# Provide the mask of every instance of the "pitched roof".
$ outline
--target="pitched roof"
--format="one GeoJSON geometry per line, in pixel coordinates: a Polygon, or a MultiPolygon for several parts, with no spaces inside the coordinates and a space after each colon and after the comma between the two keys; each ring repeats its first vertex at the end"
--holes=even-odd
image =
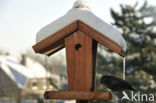
{"type": "Polygon", "coordinates": [[[126,47],[127,47],[126,43],[121,34],[121,32],[116,29],[112,26],[108,24],[104,21],[102,20],[91,12],[91,11],[85,8],[74,8],[68,11],[64,16],[54,21],[43,28],[37,33],[36,40],[37,43],[43,40],[51,35],[55,33],[61,29],[74,22],[75,21],[79,20],[83,22],[94,29],[100,33],[104,35],[118,44],[123,47],[123,51],[126,51],[126,47]]]}
{"type": "Polygon", "coordinates": [[[29,58],[27,58],[27,66],[22,65],[19,60],[15,57],[9,56],[0,56],[0,69],[2,69],[8,76],[9,77],[16,83],[19,88],[25,88],[27,85],[28,80],[31,78],[40,78],[51,77],[57,79],[57,80],[61,78],[58,75],[54,74],[52,74],[46,71],[44,67],[40,64],[34,61],[29,58]]]}

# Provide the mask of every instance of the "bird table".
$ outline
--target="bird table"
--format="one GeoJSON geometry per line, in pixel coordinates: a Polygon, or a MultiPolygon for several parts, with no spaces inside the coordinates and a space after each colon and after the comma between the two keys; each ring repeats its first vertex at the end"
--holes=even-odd
{"type": "Polygon", "coordinates": [[[37,53],[45,54],[49,56],[60,50],[65,47],[66,51],[67,72],[68,80],[68,91],[46,91],[44,95],[45,99],[72,99],[76,100],[76,103],[87,103],[89,99],[90,100],[110,100],[113,98],[113,94],[110,92],[100,92],[94,91],[95,85],[96,65],[97,51],[97,47],[98,43],[102,44],[103,45],[116,53],[117,53],[122,56],[125,56],[125,51],[124,53],[122,49],[123,47],[118,44],[88,25],[78,19],[70,24],[44,39],[33,46],[34,51],[37,53]]]}

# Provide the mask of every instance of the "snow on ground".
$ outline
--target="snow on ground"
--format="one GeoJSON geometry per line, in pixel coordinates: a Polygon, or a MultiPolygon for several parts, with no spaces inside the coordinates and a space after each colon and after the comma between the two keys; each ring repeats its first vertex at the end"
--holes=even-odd
{"type": "Polygon", "coordinates": [[[90,11],[90,8],[88,4],[85,0],[77,0],[74,5],[72,9],[67,12],[64,16],[54,21],[43,28],[37,33],[36,40],[37,43],[41,41],[51,35],[55,33],[66,26],[77,20],[79,20],[85,23],[96,30],[104,35],[117,43],[122,46],[124,51],[126,51],[127,46],[125,41],[121,34],[121,32],[116,29],[112,26],[108,24],[104,21],[95,15],[90,11]]]}

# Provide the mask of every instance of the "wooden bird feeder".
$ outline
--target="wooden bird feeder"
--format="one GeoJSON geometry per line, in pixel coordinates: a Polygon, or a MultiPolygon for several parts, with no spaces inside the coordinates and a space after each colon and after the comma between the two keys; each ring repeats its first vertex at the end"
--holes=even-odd
{"type": "Polygon", "coordinates": [[[115,29],[104,22],[92,13],[91,14],[90,8],[86,1],[81,0],[77,0],[74,4],[73,9],[71,10],[64,16],[52,23],[48,25],[40,31],[37,35],[37,40],[40,40],[33,46],[34,52],[44,54],[49,56],[64,48],[66,49],[67,74],[68,78],[68,91],[46,91],[44,95],[45,99],[72,99],[76,100],[76,103],[88,103],[88,100],[112,100],[113,96],[114,95],[110,92],[100,92],[94,91],[95,85],[96,65],[97,51],[97,47],[98,43],[99,43],[116,53],[122,56],[125,56],[125,54],[126,44],[122,37],[120,32],[116,30],[115,29]]]}
{"type": "Polygon", "coordinates": [[[34,51],[37,53],[45,54],[49,56],[54,53],[65,47],[66,51],[67,68],[68,80],[68,91],[49,91],[45,92],[44,97],[45,95],[45,99],[74,99],[78,102],[75,103],[87,103],[88,100],[110,100],[113,98],[113,94],[110,92],[98,92],[94,91],[95,82],[96,66],[97,48],[97,44],[99,43],[103,45],[116,53],[117,53],[122,56],[125,56],[125,54],[122,50],[122,47],[102,34],[95,30],[91,27],[79,20],[77,20],[52,35],[51,35],[45,39],[39,42],[35,45],[33,47],[34,51]]]}

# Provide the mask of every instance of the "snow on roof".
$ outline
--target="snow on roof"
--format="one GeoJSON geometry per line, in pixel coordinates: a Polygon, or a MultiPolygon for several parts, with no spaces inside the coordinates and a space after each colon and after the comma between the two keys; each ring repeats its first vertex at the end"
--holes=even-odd
{"type": "Polygon", "coordinates": [[[18,87],[23,88],[25,88],[27,84],[28,80],[28,78],[32,76],[32,73],[31,73],[23,66],[17,63],[19,62],[15,61],[14,62],[15,58],[14,59],[13,61],[12,57],[8,58],[10,57],[8,57],[0,56],[0,63],[1,63],[0,67],[10,78],[11,79],[16,83],[18,87]]]}
{"type": "Polygon", "coordinates": [[[17,58],[10,56],[0,56],[0,69],[1,69],[16,83],[18,87],[23,88],[25,88],[27,85],[28,80],[31,78],[43,78],[50,77],[54,79],[56,79],[56,81],[60,81],[60,77],[59,76],[55,74],[51,74],[51,73],[46,71],[44,67],[40,64],[34,61],[29,58],[25,58],[28,60],[26,60],[27,62],[27,66],[22,65],[18,59],[17,61],[17,58]]]}
{"type": "Polygon", "coordinates": [[[116,29],[112,26],[108,24],[101,19],[95,15],[90,11],[90,8],[88,4],[85,0],[77,0],[74,5],[72,9],[67,12],[64,16],[54,21],[43,28],[37,33],[36,40],[37,43],[41,41],[51,35],[55,33],[66,26],[77,20],[79,20],[85,23],[96,30],[104,35],[117,43],[122,46],[124,51],[126,51],[127,46],[125,41],[123,37],[122,36],[121,32],[116,29]]]}
{"type": "Polygon", "coordinates": [[[77,0],[74,4],[73,8],[86,8],[90,10],[91,10],[89,3],[85,0],[77,0]]]}
{"type": "Polygon", "coordinates": [[[37,78],[48,77],[46,76],[50,77],[51,75],[51,73],[47,72],[43,66],[39,63],[34,61],[31,59],[27,57],[26,60],[26,64],[27,70],[28,70],[32,73],[33,73],[32,79],[33,78],[37,78]]]}

